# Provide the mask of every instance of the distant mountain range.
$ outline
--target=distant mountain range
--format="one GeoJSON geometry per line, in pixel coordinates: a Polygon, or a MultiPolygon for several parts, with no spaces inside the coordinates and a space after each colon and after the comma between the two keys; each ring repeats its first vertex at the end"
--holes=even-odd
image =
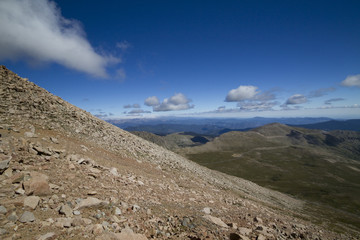
{"type": "Polygon", "coordinates": [[[356,131],[360,131],[360,119],[352,119],[350,120],[345,120],[341,121],[337,120],[332,120],[324,122],[315,123],[311,124],[307,124],[297,125],[295,126],[310,129],[319,129],[328,131],[335,130],[345,130],[356,131]]]}
{"type": "Polygon", "coordinates": [[[344,120],[335,120],[328,118],[265,118],[255,117],[257,118],[243,119],[201,119],[181,118],[137,119],[131,121],[125,120],[108,120],[108,122],[119,127],[131,132],[134,131],[140,132],[144,131],[164,136],[170,134],[184,132],[190,135],[195,135],[197,134],[211,136],[217,136],[230,131],[244,131],[275,122],[288,125],[311,129],[317,129],[329,131],[332,130],[343,130],[360,131],[360,119],[344,120]]]}
{"type": "Polygon", "coordinates": [[[217,136],[229,131],[243,131],[262,126],[267,124],[276,122],[289,125],[300,125],[319,123],[328,121],[333,119],[327,118],[266,118],[258,117],[246,119],[224,118],[225,119],[213,118],[183,118],[172,118],[141,119],[123,120],[106,120],[110,123],[128,131],[145,131],[160,135],[166,135],[181,132],[191,132],[195,134],[200,134],[204,135],[217,136]]]}

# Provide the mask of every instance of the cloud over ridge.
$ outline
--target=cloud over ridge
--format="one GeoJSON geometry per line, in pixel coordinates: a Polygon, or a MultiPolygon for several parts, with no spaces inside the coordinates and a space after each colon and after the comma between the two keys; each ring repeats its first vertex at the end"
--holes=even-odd
{"type": "Polygon", "coordinates": [[[111,56],[97,53],[86,38],[85,34],[79,22],[75,20],[64,18],[61,14],[60,10],[54,2],[46,0],[33,0],[29,1],[23,0],[2,0],[0,3],[0,28],[2,33],[0,35],[0,59],[18,60],[24,59],[30,62],[55,62],[68,68],[83,72],[96,77],[106,78],[108,76],[106,68],[109,64],[119,63],[121,59],[111,56]]]}

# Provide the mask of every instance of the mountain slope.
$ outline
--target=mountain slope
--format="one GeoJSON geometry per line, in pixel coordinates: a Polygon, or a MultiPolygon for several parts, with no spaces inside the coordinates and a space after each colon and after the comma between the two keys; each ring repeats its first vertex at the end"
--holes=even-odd
{"type": "Polygon", "coordinates": [[[183,149],[183,154],[204,166],[253,181],[263,186],[296,196],[309,202],[323,207],[322,213],[328,212],[330,218],[335,222],[349,223],[356,228],[360,228],[360,184],[360,147],[360,132],[340,131],[326,132],[319,130],[312,130],[292,127],[280,124],[274,123],[245,132],[230,132],[222,135],[213,141],[201,146],[183,149]]]}
{"type": "MultiPolygon", "coordinates": [[[[290,236],[313,239],[320,237],[324,239],[337,238],[349,239],[357,233],[353,232],[340,234],[332,232],[327,228],[301,219],[311,217],[302,209],[304,203],[281,193],[263,188],[251,182],[204,168],[178,155],[109,124],[70,104],[1,66],[0,71],[0,132],[1,136],[0,155],[0,239],[149,239],[248,239],[284,239],[290,236]]],[[[328,225],[327,219],[313,219],[315,220],[328,225]]]]}

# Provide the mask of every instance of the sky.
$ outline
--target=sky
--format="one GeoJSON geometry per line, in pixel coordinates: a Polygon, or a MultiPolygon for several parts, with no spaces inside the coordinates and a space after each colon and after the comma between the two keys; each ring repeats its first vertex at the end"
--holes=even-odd
{"type": "Polygon", "coordinates": [[[56,1],[42,0],[0,0],[0,64],[6,67],[69,102],[101,118],[151,118],[164,116],[195,117],[309,117],[360,118],[360,1],[341,0],[291,1],[286,0],[188,1],[142,1],[132,0],[124,1],[60,0],[56,1]]]}

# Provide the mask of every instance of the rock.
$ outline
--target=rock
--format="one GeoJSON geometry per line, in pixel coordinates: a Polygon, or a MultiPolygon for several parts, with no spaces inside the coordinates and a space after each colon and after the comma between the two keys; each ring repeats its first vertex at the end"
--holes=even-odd
{"type": "Polygon", "coordinates": [[[115,167],[111,167],[113,168],[109,168],[111,169],[109,170],[111,174],[115,176],[119,176],[119,175],[116,168],[115,167]]]}
{"type": "Polygon", "coordinates": [[[227,226],[220,218],[214,217],[210,215],[206,215],[202,217],[210,221],[219,226],[224,228],[228,228],[228,224],[227,226]]]}
{"type": "Polygon", "coordinates": [[[37,196],[28,196],[30,197],[26,197],[24,200],[24,206],[27,207],[31,208],[31,209],[35,210],[38,205],[38,204],[40,200],[41,199],[37,196]]]}
{"type": "Polygon", "coordinates": [[[8,233],[6,229],[0,228],[0,236],[8,233]]]}
{"type": "Polygon", "coordinates": [[[252,229],[241,227],[238,228],[238,229],[241,235],[249,235],[252,231],[252,229]]]}
{"type": "Polygon", "coordinates": [[[260,224],[264,223],[263,222],[261,218],[257,217],[255,217],[254,220],[254,222],[256,222],[260,224]]]}
{"type": "Polygon", "coordinates": [[[237,229],[238,228],[236,223],[229,223],[228,226],[234,229],[237,229]]]}
{"type": "Polygon", "coordinates": [[[90,191],[86,194],[89,195],[96,195],[98,193],[95,191],[90,191]]]}
{"type": "Polygon", "coordinates": [[[35,221],[35,217],[33,213],[31,212],[25,211],[21,216],[19,220],[20,222],[25,223],[31,222],[35,221]]]}
{"type": "Polygon", "coordinates": [[[240,235],[239,235],[235,233],[230,233],[229,238],[231,240],[240,240],[241,239],[240,235]]]}
{"type": "Polygon", "coordinates": [[[146,236],[142,234],[138,234],[134,233],[131,229],[127,227],[121,231],[121,233],[116,234],[118,240],[147,240],[146,236]]]}
{"type": "Polygon", "coordinates": [[[73,219],[71,218],[57,218],[55,222],[55,226],[57,227],[64,228],[70,228],[73,222],[73,219]]]}
{"type": "Polygon", "coordinates": [[[16,222],[18,220],[18,216],[17,216],[16,212],[12,212],[7,218],[8,220],[12,222],[16,222]]]}
{"type": "Polygon", "coordinates": [[[140,206],[139,206],[135,204],[136,205],[133,205],[131,209],[132,209],[133,212],[135,212],[139,210],[140,210],[140,206]]]}
{"type": "Polygon", "coordinates": [[[1,204],[0,209],[0,214],[6,214],[7,213],[7,209],[3,206],[1,204]]]}
{"type": "Polygon", "coordinates": [[[39,196],[45,196],[51,194],[51,190],[48,182],[48,178],[46,175],[36,172],[31,172],[30,175],[30,179],[29,179],[23,183],[26,195],[31,195],[31,194],[39,196]]]}
{"type": "Polygon", "coordinates": [[[24,180],[24,173],[20,172],[15,174],[11,177],[10,176],[10,180],[12,184],[19,183],[24,180]]]}
{"type": "Polygon", "coordinates": [[[57,236],[56,235],[54,232],[51,232],[40,236],[37,240],[51,240],[56,239],[57,236]]]}
{"type": "Polygon", "coordinates": [[[15,190],[16,195],[17,194],[24,195],[25,194],[25,190],[21,188],[19,188],[15,190]]]}
{"type": "Polygon", "coordinates": [[[38,146],[34,146],[33,148],[36,152],[37,150],[38,155],[42,155],[51,156],[52,154],[49,150],[42,148],[44,147],[38,146]]]}
{"type": "Polygon", "coordinates": [[[77,210],[75,210],[74,209],[73,214],[77,216],[81,214],[81,212],[77,210]]]}
{"type": "Polygon", "coordinates": [[[88,208],[95,207],[103,206],[109,204],[109,202],[100,200],[96,198],[92,197],[89,197],[87,198],[83,200],[82,199],[80,203],[76,204],[78,205],[73,209],[76,210],[80,210],[84,208],[88,208]]]}
{"type": "Polygon", "coordinates": [[[115,215],[121,215],[122,213],[122,212],[117,206],[115,209],[115,215]]]}
{"type": "Polygon", "coordinates": [[[95,224],[92,229],[92,233],[95,235],[100,235],[102,234],[104,230],[102,225],[100,224],[95,224]]]}
{"type": "Polygon", "coordinates": [[[205,214],[211,214],[212,210],[210,209],[212,208],[207,207],[203,208],[202,212],[203,211],[205,214]]]}
{"type": "Polygon", "coordinates": [[[266,237],[260,234],[260,235],[257,236],[256,240],[266,240],[266,237]]]}
{"type": "Polygon", "coordinates": [[[0,162],[0,174],[2,174],[5,170],[9,168],[10,158],[9,159],[1,161],[0,162]]]}
{"type": "Polygon", "coordinates": [[[64,214],[67,217],[72,217],[73,215],[72,208],[67,204],[63,205],[60,208],[59,212],[60,214],[64,214]]]}

